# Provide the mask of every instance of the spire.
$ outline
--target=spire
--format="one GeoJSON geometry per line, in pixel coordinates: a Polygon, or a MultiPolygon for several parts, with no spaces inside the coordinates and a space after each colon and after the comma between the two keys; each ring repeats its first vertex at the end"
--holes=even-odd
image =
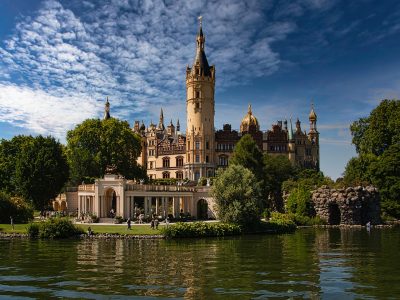
{"type": "Polygon", "coordinates": [[[288,138],[290,142],[293,138],[293,131],[292,122],[292,118],[290,118],[290,128],[288,132],[288,138]]]}
{"type": "Polygon", "coordinates": [[[203,33],[202,26],[202,16],[198,16],[199,22],[199,30],[196,39],[197,45],[195,61],[194,62],[191,71],[193,75],[211,76],[210,66],[209,65],[204,51],[205,45],[205,37],[203,33]]]}
{"type": "Polygon", "coordinates": [[[310,132],[317,132],[317,128],[316,126],[317,120],[317,116],[314,109],[314,104],[312,100],[311,105],[311,110],[309,115],[310,127],[310,132]]]}
{"type": "Polygon", "coordinates": [[[103,119],[106,120],[110,118],[110,104],[108,99],[108,95],[107,98],[105,105],[104,114],[104,115],[103,119]]]}
{"type": "Polygon", "coordinates": [[[250,103],[248,106],[248,114],[251,115],[252,113],[252,108],[250,103]]]}
{"type": "Polygon", "coordinates": [[[177,132],[181,131],[180,130],[180,123],[178,118],[176,128],[177,132]]]}
{"type": "Polygon", "coordinates": [[[163,130],[165,129],[164,122],[163,110],[162,107],[160,113],[159,126],[158,124],[158,129],[163,130]]]}

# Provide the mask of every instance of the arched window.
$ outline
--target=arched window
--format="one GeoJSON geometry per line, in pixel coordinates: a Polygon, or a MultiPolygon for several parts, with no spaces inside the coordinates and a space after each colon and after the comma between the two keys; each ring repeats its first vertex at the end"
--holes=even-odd
{"type": "Polygon", "coordinates": [[[183,158],[182,156],[178,156],[177,158],[176,156],[176,166],[178,167],[182,167],[183,165],[183,158]]]}
{"type": "Polygon", "coordinates": [[[170,173],[168,172],[163,172],[163,177],[164,179],[169,178],[170,178],[170,173]]]}
{"type": "Polygon", "coordinates": [[[183,179],[183,172],[179,171],[177,171],[176,174],[176,178],[179,179],[183,179]]]}
{"type": "Polygon", "coordinates": [[[170,158],[168,157],[164,157],[163,160],[163,167],[165,168],[169,168],[170,166],[170,158]]]}

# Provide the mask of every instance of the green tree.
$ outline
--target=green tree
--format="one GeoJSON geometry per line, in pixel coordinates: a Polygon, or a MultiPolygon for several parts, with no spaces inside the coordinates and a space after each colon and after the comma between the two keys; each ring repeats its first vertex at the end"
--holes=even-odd
{"type": "Polygon", "coordinates": [[[282,188],[285,192],[289,193],[300,185],[305,187],[307,190],[311,191],[322,185],[326,185],[330,186],[334,183],[331,178],[324,176],[323,172],[312,169],[297,169],[293,177],[289,179],[282,184],[282,188]]]}
{"type": "Polygon", "coordinates": [[[383,211],[390,215],[400,219],[400,144],[396,144],[389,147],[378,159],[371,163],[369,170],[374,185],[378,187],[382,198],[382,207],[383,211]]]}
{"type": "Polygon", "coordinates": [[[290,178],[294,173],[294,169],[291,163],[287,157],[282,155],[275,156],[264,154],[264,178],[266,193],[271,201],[268,206],[276,210],[281,211],[283,210],[282,191],[282,183],[290,178]]]}
{"type": "Polygon", "coordinates": [[[12,197],[7,193],[3,191],[0,191],[0,223],[10,223],[10,217],[12,217],[15,223],[25,223],[33,219],[33,210],[32,206],[23,199],[19,197],[12,197]]]}
{"type": "Polygon", "coordinates": [[[361,154],[357,157],[354,157],[350,159],[346,166],[343,180],[346,185],[365,185],[371,183],[371,177],[370,168],[371,164],[377,160],[377,157],[373,154],[361,154]]]}
{"type": "Polygon", "coordinates": [[[233,164],[240,165],[250,170],[255,176],[258,181],[263,181],[263,155],[261,151],[252,137],[248,134],[245,134],[239,141],[235,146],[232,157],[228,163],[233,164]]]}
{"type": "Polygon", "coordinates": [[[36,209],[43,209],[49,205],[49,201],[57,195],[63,187],[68,179],[69,171],[67,160],[61,144],[52,137],[37,136],[31,139],[29,137],[25,142],[21,144],[20,150],[16,157],[15,168],[15,192],[31,202],[36,209]]]}
{"type": "Polygon", "coordinates": [[[10,140],[1,139],[0,146],[0,189],[7,192],[12,194],[16,192],[15,178],[16,168],[16,164],[17,158],[21,151],[22,145],[33,141],[34,138],[31,136],[27,136],[19,135],[14,137],[10,140]]]}
{"type": "Polygon", "coordinates": [[[218,217],[221,221],[225,222],[238,224],[243,226],[249,228],[259,223],[261,215],[261,204],[262,192],[260,186],[252,172],[240,165],[231,165],[225,170],[221,170],[217,173],[212,190],[212,194],[216,202],[216,206],[218,213],[218,217]]]}
{"type": "Polygon", "coordinates": [[[133,132],[129,126],[128,122],[112,118],[105,120],[93,119],[86,120],[67,133],[67,155],[71,170],[71,182],[76,185],[83,180],[90,181],[103,176],[107,165],[115,165],[119,174],[131,179],[146,178],[146,170],[137,164],[136,159],[140,155],[141,147],[141,138],[133,132]]]}
{"type": "Polygon", "coordinates": [[[352,142],[356,147],[357,153],[364,154],[371,153],[379,156],[380,155],[393,144],[400,143],[400,100],[383,100],[370,114],[367,118],[362,118],[352,124],[350,128],[353,138],[352,142]]]}
{"type": "Polygon", "coordinates": [[[312,215],[311,193],[308,188],[300,184],[297,188],[293,189],[288,197],[286,207],[287,211],[291,213],[297,214],[301,216],[308,216],[312,215]]]}
{"type": "Polygon", "coordinates": [[[382,198],[382,209],[384,213],[400,218],[400,175],[398,170],[400,165],[400,161],[397,152],[399,148],[400,140],[400,100],[383,100],[366,118],[362,118],[352,124],[350,128],[353,136],[353,142],[359,155],[357,158],[351,159],[346,167],[344,181],[347,183],[368,183],[372,182],[380,190],[382,198]]]}

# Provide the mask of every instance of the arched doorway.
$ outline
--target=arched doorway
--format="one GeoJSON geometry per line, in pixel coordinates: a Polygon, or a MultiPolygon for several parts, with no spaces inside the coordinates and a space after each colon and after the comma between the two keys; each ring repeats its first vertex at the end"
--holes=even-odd
{"type": "Polygon", "coordinates": [[[197,219],[204,220],[208,219],[208,202],[204,199],[200,199],[197,203],[197,219]]]}
{"type": "Polygon", "coordinates": [[[60,210],[62,211],[66,211],[67,210],[66,201],[61,201],[60,210]]]}
{"type": "Polygon", "coordinates": [[[340,225],[341,221],[341,213],[338,204],[334,203],[329,205],[329,217],[328,221],[329,225],[340,225]]]}
{"type": "Polygon", "coordinates": [[[59,211],[59,203],[56,201],[54,201],[53,204],[53,210],[55,211],[59,211]]]}
{"type": "Polygon", "coordinates": [[[107,190],[105,194],[105,211],[106,217],[110,218],[114,218],[117,214],[117,200],[118,198],[115,191],[111,188],[107,190]]]}

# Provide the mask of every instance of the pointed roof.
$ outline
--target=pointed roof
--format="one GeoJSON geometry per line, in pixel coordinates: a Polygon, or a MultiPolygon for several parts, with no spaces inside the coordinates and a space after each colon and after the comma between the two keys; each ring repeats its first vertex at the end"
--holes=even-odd
{"type": "Polygon", "coordinates": [[[110,105],[109,100],[107,95],[106,103],[105,104],[104,115],[103,119],[106,120],[111,118],[110,113],[110,105]]]}
{"type": "Polygon", "coordinates": [[[199,20],[199,29],[196,40],[197,42],[197,46],[195,59],[193,63],[193,66],[191,71],[195,76],[196,70],[195,66],[199,67],[202,73],[202,75],[207,76],[211,76],[210,66],[209,66],[207,58],[204,49],[205,43],[205,39],[202,28],[202,18],[200,15],[199,20]]]}
{"type": "Polygon", "coordinates": [[[288,131],[288,137],[289,141],[293,139],[293,129],[292,124],[292,120],[290,117],[290,127],[288,131]]]}

